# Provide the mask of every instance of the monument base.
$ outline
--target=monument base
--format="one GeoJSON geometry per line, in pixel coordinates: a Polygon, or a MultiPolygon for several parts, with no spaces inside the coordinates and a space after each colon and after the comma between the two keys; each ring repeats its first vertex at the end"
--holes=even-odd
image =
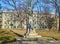
{"type": "Polygon", "coordinates": [[[31,30],[30,33],[25,37],[29,38],[33,38],[42,37],[41,35],[37,35],[39,34],[34,31],[36,30],[31,30]]]}

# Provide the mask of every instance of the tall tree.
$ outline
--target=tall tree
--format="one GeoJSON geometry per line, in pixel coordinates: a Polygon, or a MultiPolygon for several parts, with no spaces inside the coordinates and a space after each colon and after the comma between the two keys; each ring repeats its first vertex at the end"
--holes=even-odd
{"type": "Polygon", "coordinates": [[[43,3],[44,3],[44,6],[43,6],[43,12],[45,15],[46,19],[45,19],[46,20],[46,24],[49,24],[47,25],[47,28],[49,28],[49,31],[52,28],[52,19],[50,18],[51,16],[50,16],[50,13],[51,13],[51,8],[49,4],[50,4],[50,0],[42,0],[43,3]],[[51,19],[51,20],[50,19],[51,19]],[[50,22],[51,21],[51,22],[50,22]],[[51,24],[51,25],[50,24],[51,24]]]}
{"type": "MultiPolygon", "coordinates": [[[[57,12],[59,15],[59,19],[60,19],[60,0],[54,0],[54,6],[56,10],[56,14],[57,12]]],[[[59,30],[60,32],[60,28],[59,26],[59,30]]],[[[60,20],[58,21],[60,22],[60,20]]],[[[57,18],[56,19],[57,21],[57,18]]],[[[58,28],[58,27],[57,26],[57,28],[58,28]]]]}
{"type": "Polygon", "coordinates": [[[20,19],[20,24],[22,28],[22,22],[23,22],[24,18],[25,17],[24,14],[22,14],[22,10],[26,10],[27,7],[26,7],[26,3],[24,2],[24,0],[1,0],[3,4],[4,2],[5,6],[3,6],[6,9],[8,10],[15,10],[16,12],[13,12],[13,14],[15,14],[16,17],[18,17],[20,19]],[[6,6],[9,6],[9,7],[6,7],[6,6]],[[10,7],[11,7],[11,8],[10,7]]]}
{"type": "MultiPolygon", "coordinates": [[[[51,3],[54,8],[55,8],[55,11],[56,17],[58,13],[59,15],[60,16],[60,0],[52,0],[51,3]]],[[[56,19],[56,29],[58,30],[60,31],[60,26],[59,28],[59,29],[58,29],[57,24],[57,16],[56,19]]],[[[59,16],[59,20],[60,18],[59,16]]],[[[60,19],[59,21],[60,23],[60,19]]]]}
{"type": "Polygon", "coordinates": [[[5,7],[3,7],[10,10],[11,9],[16,11],[18,12],[14,12],[15,15],[19,17],[20,21],[20,23],[22,23],[24,19],[24,15],[21,14],[23,9],[24,11],[25,9],[26,14],[27,12],[25,19],[26,17],[26,21],[28,24],[29,15],[31,15],[32,11],[32,9],[31,4],[32,0],[2,0],[3,3],[13,8],[5,7]]]}

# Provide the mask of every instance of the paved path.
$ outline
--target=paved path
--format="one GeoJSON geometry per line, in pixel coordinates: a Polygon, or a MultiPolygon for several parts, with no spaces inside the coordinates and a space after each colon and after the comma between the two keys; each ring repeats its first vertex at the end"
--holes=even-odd
{"type": "Polygon", "coordinates": [[[25,38],[19,34],[18,34],[15,32],[11,30],[13,33],[17,35],[16,40],[16,42],[12,43],[8,43],[11,44],[60,44],[60,42],[59,42],[56,40],[50,37],[46,37],[34,38],[25,38]]]}
{"type": "Polygon", "coordinates": [[[31,38],[29,39],[25,38],[21,39],[23,38],[17,38],[17,43],[20,44],[18,43],[23,44],[60,44],[60,42],[57,41],[53,39],[51,40],[47,40],[45,39],[44,41],[43,37],[41,38],[34,38],[36,39],[31,38]]]}

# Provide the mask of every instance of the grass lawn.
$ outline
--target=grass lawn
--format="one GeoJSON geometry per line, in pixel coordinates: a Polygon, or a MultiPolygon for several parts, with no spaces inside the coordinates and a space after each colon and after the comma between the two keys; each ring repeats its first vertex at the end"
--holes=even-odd
{"type": "MultiPolygon", "coordinates": [[[[38,34],[39,35],[44,36],[48,36],[58,39],[60,42],[60,32],[56,31],[51,30],[53,31],[41,30],[35,30],[38,34]]],[[[21,29],[14,29],[13,31],[19,34],[23,35],[26,31],[27,30],[21,29]]]]}
{"type": "MultiPolygon", "coordinates": [[[[35,30],[38,34],[39,35],[44,36],[48,36],[53,37],[59,40],[60,42],[60,32],[56,31],[51,30],[53,31],[42,30],[35,30]]],[[[2,29],[4,30],[0,30],[0,36],[7,35],[5,36],[9,36],[13,38],[17,35],[14,35],[12,32],[11,33],[9,29],[2,29]]],[[[13,31],[19,34],[23,35],[26,31],[25,29],[10,29],[13,31]]]]}
{"type": "Polygon", "coordinates": [[[48,36],[58,39],[60,42],[60,32],[51,30],[52,31],[42,30],[36,30],[36,32],[40,35],[44,36],[48,36]]]}
{"type": "Polygon", "coordinates": [[[9,31],[11,30],[8,29],[0,29],[0,44],[2,42],[14,40],[15,38],[14,39],[15,36],[16,35],[9,31]]]}
{"type": "Polygon", "coordinates": [[[23,34],[27,31],[24,29],[11,29],[12,31],[22,35],[25,35],[23,34]]]}

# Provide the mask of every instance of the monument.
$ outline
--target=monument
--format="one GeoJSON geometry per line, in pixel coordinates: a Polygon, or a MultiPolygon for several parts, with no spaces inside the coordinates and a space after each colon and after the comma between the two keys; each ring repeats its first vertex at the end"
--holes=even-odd
{"type": "Polygon", "coordinates": [[[28,31],[26,33],[26,37],[29,38],[33,38],[42,37],[37,34],[39,33],[36,33],[36,32],[33,25],[34,21],[33,23],[33,17],[31,16],[29,16],[29,19],[26,31],[28,31]]]}
{"type": "Polygon", "coordinates": [[[33,24],[33,20],[32,16],[34,15],[32,15],[33,11],[31,3],[33,1],[32,0],[28,1],[29,2],[28,5],[28,10],[27,8],[28,16],[27,14],[28,19],[26,29],[25,37],[29,38],[27,37],[31,38],[29,37],[33,38],[32,37],[34,38],[35,37],[40,37],[42,36],[38,36],[38,35],[35,31],[33,24]]]}

